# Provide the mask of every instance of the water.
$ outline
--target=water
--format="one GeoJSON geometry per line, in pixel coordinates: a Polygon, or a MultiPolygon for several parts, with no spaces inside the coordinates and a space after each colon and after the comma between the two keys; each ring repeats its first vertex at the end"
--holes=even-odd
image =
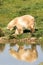
{"type": "MultiPolygon", "coordinates": [[[[12,47],[8,44],[4,45],[0,45],[0,65],[39,65],[40,62],[43,62],[43,51],[41,49],[40,45],[37,45],[36,50],[37,48],[38,56],[38,57],[36,61],[32,62],[27,62],[15,59],[14,57],[10,55],[9,50],[9,49],[12,47]]],[[[14,49],[15,47],[13,46],[12,48],[14,49]]],[[[17,49],[18,48],[16,48],[16,49],[17,49]]]]}

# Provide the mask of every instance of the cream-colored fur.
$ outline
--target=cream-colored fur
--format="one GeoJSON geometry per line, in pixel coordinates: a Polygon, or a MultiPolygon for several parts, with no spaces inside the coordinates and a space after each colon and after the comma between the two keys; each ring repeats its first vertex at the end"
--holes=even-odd
{"type": "Polygon", "coordinates": [[[15,51],[14,49],[10,49],[10,51],[9,51],[11,55],[17,59],[29,62],[32,62],[36,60],[38,56],[36,48],[30,49],[24,49],[23,47],[18,50],[20,51],[15,51]]]}
{"type": "Polygon", "coordinates": [[[12,30],[14,26],[15,27],[16,25],[17,28],[15,32],[15,34],[19,34],[23,33],[24,28],[25,29],[30,29],[33,33],[34,31],[34,26],[35,22],[34,21],[34,17],[30,15],[26,15],[18,17],[17,17],[13,19],[13,20],[8,23],[7,28],[8,29],[12,30]]]}

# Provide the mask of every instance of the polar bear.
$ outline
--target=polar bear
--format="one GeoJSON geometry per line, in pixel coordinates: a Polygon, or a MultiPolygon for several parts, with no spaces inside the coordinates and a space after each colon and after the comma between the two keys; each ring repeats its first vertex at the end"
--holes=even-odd
{"type": "Polygon", "coordinates": [[[15,34],[22,34],[24,29],[28,29],[32,31],[30,32],[34,32],[35,30],[35,25],[34,27],[35,23],[35,20],[33,16],[29,15],[22,15],[24,16],[17,17],[13,19],[13,20],[8,23],[7,28],[7,29],[11,30],[16,26],[15,34]]]}
{"type": "Polygon", "coordinates": [[[9,51],[10,55],[19,60],[30,62],[36,61],[37,57],[38,57],[38,53],[37,52],[36,47],[35,47],[31,49],[25,49],[22,47],[18,50],[20,51],[15,51],[15,50],[11,48],[9,51]]]}

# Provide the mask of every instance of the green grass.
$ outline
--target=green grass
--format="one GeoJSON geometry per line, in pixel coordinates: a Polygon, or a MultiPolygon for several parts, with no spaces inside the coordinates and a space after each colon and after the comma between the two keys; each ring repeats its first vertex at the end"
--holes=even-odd
{"type": "Polygon", "coordinates": [[[43,0],[0,0],[0,27],[6,27],[8,23],[9,22],[14,18],[18,16],[24,15],[28,14],[34,16],[35,17],[36,27],[37,28],[39,29],[39,33],[41,29],[43,33],[43,0]]]}
{"type": "Polygon", "coordinates": [[[29,14],[35,17],[35,20],[38,28],[40,28],[40,26],[43,30],[43,0],[0,0],[0,27],[5,27],[8,23],[9,22],[14,18],[18,16],[24,15],[25,14],[29,14]]]}

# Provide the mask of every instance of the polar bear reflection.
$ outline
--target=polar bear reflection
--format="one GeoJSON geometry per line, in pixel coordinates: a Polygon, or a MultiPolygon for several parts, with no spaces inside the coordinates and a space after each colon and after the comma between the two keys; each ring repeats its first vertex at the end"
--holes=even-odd
{"type": "Polygon", "coordinates": [[[15,51],[15,50],[11,48],[9,52],[10,52],[11,55],[17,59],[29,62],[32,62],[36,60],[38,56],[38,54],[36,48],[37,47],[32,47],[32,49],[28,49],[20,48],[19,51],[15,51]]]}

